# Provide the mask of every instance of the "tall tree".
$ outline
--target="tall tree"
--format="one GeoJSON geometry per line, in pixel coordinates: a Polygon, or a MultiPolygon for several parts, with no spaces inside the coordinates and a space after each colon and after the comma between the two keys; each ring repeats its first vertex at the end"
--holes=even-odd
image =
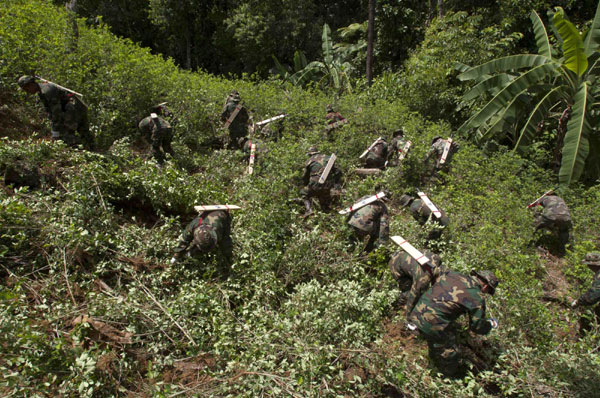
{"type": "Polygon", "coordinates": [[[366,71],[367,85],[371,87],[373,75],[373,51],[375,31],[374,25],[375,23],[375,6],[376,0],[369,0],[368,7],[369,7],[368,18],[368,27],[367,50],[366,71]]]}

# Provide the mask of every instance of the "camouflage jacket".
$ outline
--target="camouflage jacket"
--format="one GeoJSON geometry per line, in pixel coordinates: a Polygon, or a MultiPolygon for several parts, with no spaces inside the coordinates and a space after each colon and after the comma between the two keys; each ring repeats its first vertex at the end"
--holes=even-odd
{"type": "Polygon", "coordinates": [[[565,221],[563,222],[571,221],[571,216],[566,204],[563,199],[557,196],[552,195],[544,197],[540,200],[539,204],[543,206],[544,208],[542,215],[546,219],[554,221],[565,221]]]}
{"type": "MultiPolygon", "coordinates": [[[[319,179],[327,164],[331,156],[318,153],[311,156],[307,161],[305,165],[305,170],[303,176],[303,181],[305,185],[313,184],[317,184],[319,179]]],[[[341,173],[334,163],[334,164],[326,180],[323,185],[324,187],[332,186],[338,180],[341,175],[341,173]]]]}
{"type": "Polygon", "coordinates": [[[408,140],[406,140],[402,137],[396,137],[394,138],[393,138],[390,144],[389,153],[388,157],[391,158],[398,155],[402,151],[408,140]]]}
{"type": "Polygon", "coordinates": [[[339,121],[343,121],[346,119],[342,117],[340,113],[336,112],[328,112],[325,117],[326,119],[327,124],[330,125],[335,123],[339,121]]]}
{"type": "Polygon", "coordinates": [[[394,279],[398,281],[403,278],[410,278],[412,282],[410,290],[407,296],[406,309],[406,316],[408,317],[417,302],[425,291],[434,283],[439,279],[440,275],[448,271],[447,267],[441,265],[436,267],[428,264],[422,266],[413,258],[408,254],[404,252],[396,252],[388,263],[394,279]]]}
{"type": "Polygon", "coordinates": [[[141,120],[138,125],[138,130],[145,136],[153,140],[157,134],[171,131],[171,126],[169,122],[161,117],[158,117],[154,119],[150,116],[148,116],[141,120]]]}
{"type": "Polygon", "coordinates": [[[217,246],[220,246],[223,241],[230,239],[231,216],[228,212],[219,210],[207,211],[202,213],[190,222],[185,229],[179,240],[179,244],[175,250],[176,253],[188,250],[193,251],[194,230],[201,225],[205,226],[208,225],[213,229],[216,235],[217,242],[217,246]]]}
{"type": "Polygon", "coordinates": [[[376,160],[380,160],[384,161],[388,159],[389,153],[389,146],[385,139],[382,138],[376,143],[366,155],[365,159],[376,160]]]}
{"type": "Polygon", "coordinates": [[[463,314],[469,314],[469,329],[478,334],[487,334],[491,329],[491,325],[486,318],[486,304],[481,295],[481,287],[476,278],[452,271],[442,274],[434,285],[422,295],[420,299],[409,316],[409,321],[413,323],[426,335],[442,336],[447,327],[463,314]]]}
{"type": "MultiPolygon", "coordinates": [[[[429,159],[434,158],[435,160],[435,168],[440,168],[441,166],[440,161],[442,156],[448,140],[443,139],[439,139],[434,143],[432,144],[430,149],[427,154],[425,161],[427,162],[432,160],[429,159]]],[[[450,163],[453,154],[457,151],[459,147],[457,143],[453,141],[446,159],[446,163],[450,163]]]]}
{"type": "MultiPolygon", "coordinates": [[[[245,136],[246,126],[249,120],[249,115],[246,107],[242,106],[242,107],[237,115],[233,120],[229,126],[229,131],[243,131],[245,136]]],[[[237,106],[240,102],[228,98],[228,99],[222,111],[221,118],[222,122],[226,122],[237,106]]]]}
{"type": "Polygon", "coordinates": [[[586,293],[585,293],[577,300],[580,305],[588,306],[593,305],[600,302],[600,271],[597,271],[594,277],[594,280],[591,286],[586,293]]]}
{"type": "MultiPolygon", "coordinates": [[[[371,235],[379,230],[378,240],[385,241],[389,238],[389,218],[386,205],[381,200],[377,200],[351,213],[348,219],[348,224],[358,229],[371,235]]],[[[371,196],[370,194],[359,199],[361,201],[371,196]]]]}
{"type": "Polygon", "coordinates": [[[65,105],[70,101],[75,101],[78,105],[78,109],[82,112],[87,112],[87,107],[78,97],[50,82],[38,83],[40,89],[38,95],[44,106],[50,118],[53,130],[61,131],[62,133],[65,116],[65,105]]]}
{"type": "Polygon", "coordinates": [[[447,215],[443,210],[438,207],[441,213],[441,218],[438,219],[421,199],[417,198],[412,201],[410,208],[410,211],[414,219],[421,225],[423,225],[431,218],[432,222],[434,222],[443,226],[447,226],[449,223],[449,219],[447,215]]]}

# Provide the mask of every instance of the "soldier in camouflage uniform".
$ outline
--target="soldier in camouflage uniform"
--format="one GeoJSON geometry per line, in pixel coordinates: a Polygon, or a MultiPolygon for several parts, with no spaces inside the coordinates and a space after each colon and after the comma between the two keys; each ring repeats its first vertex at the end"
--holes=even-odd
{"type": "Polygon", "coordinates": [[[390,153],[388,144],[384,138],[379,138],[375,144],[368,152],[365,157],[364,163],[366,168],[375,168],[384,169],[388,158],[390,153]]]}
{"type": "Polygon", "coordinates": [[[88,149],[92,150],[94,147],[94,140],[89,130],[88,109],[85,103],[77,96],[50,82],[37,82],[34,76],[23,76],[18,79],[18,83],[21,88],[29,94],[33,94],[37,93],[45,108],[51,120],[51,132],[53,140],[61,140],[70,146],[74,146],[82,144],[88,149]]]}
{"type": "Polygon", "coordinates": [[[443,139],[437,135],[432,141],[431,147],[424,160],[426,171],[425,175],[423,176],[422,183],[436,175],[441,170],[447,170],[451,161],[453,154],[459,150],[459,146],[454,140],[451,144],[445,163],[441,164],[441,159],[448,140],[443,139]]]}
{"type": "Polygon", "coordinates": [[[232,115],[237,107],[240,106],[240,110],[228,126],[229,132],[229,148],[238,149],[243,145],[243,141],[248,133],[248,125],[250,118],[248,111],[245,107],[241,105],[241,99],[239,93],[234,89],[227,98],[221,116],[221,121],[226,123],[232,115]]]}
{"type": "Polygon", "coordinates": [[[398,159],[399,155],[403,150],[407,142],[404,138],[404,132],[401,128],[393,133],[393,138],[390,143],[389,153],[388,156],[388,160],[391,165],[398,165],[398,159]]]}
{"type": "Polygon", "coordinates": [[[331,104],[327,105],[326,110],[327,113],[325,118],[326,118],[327,125],[329,126],[341,121],[347,120],[343,117],[342,117],[340,113],[334,111],[334,110],[331,104]]]}
{"type": "Polygon", "coordinates": [[[181,259],[186,253],[188,257],[196,257],[204,253],[208,253],[218,247],[228,263],[232,260],[233,243],[231,237],[231,217],[229,212],[217,210],[203,212],[188,224],[180,238],[178,246],[175,250],[175,257],[181,259]]]}
{"type": "Polygon", "coordinates": [[[329,140],[333,140],[334,136],[333,135],[334,130],[338,127],[334,126],[339,122],[344,122],[347,120],[342,117],[340,113],[334,111],[332,105],[327,105],[326,109],[327,113],[325,118],[327,124],[326,128],[327,136],[329,140]]]}
{"type": "MultiPolygon", "coordinates": [[[[390,199],[391,194],[387,193],[385,197],[351,212],[348,216],[347,223],[351,226],[354,231],[353,241],[360,240],[366,236],[369,236],[369,240],[365,248],[365,252],[370,252],[375,248],[389,240],[389,218],[387,208],[384,202],[390,199]]],[[[358,201],[362,201],[372,195],[362,196],[358,201]]]]}
{"type": "MultiPolygon", "coordinates": [[[[138,125],[138,129],[146,138],[152,146],[153,156],[159,165],[163,164],[167,153],[174,157],[174,152],[171,146],[172,139],[173,137],[172,128],[169,122],[155,113],[152,113],[151,115],[141,120],[138,125]]],[[[160,108],[155,108],[154,110],[160,111],[160,108]]]]}
{"type": "Polygon", "coordinates": [[[402,292],[398,301],[400,303],[406,303],[406,316],[408,316],[423,293],[433,284],[438,280],[440,275],[448,270],[442,263],[440,256],[429,251],[422,253],[431,260],[422,266],[412,257],[407,252],[401,251],[394,254],[388,264],[393,277],[398,283],[399,287],[402,292]]]}
{"type": "MultiPolygon", "coordinates": [[[[573,308],[581,306],[594,306],[600,302],[600,252],[591,252],[586,254],[584,264],[588,265],[591,271],[595,273],[591,287],[582,295],[578,299],[573,301],[571,305],[573,308]]],[[[591,329],[591,324],[590,320],[586,318],[582,318],[580,322],[580,330],[587,330],[591,329]]],[[[594,312],[597,319],[600,319],[600,306],[595,306],[594,312]]]]}
{"type": "Polygon", "coordinates": [[[541,213],[539,212],[535,214],[535,221],[534,225],[536,230],[544,229],[558,233],[560,244],[559,250],[561,254],[564,254],[566,249],[566,245],[571,239],[572,220],[567,206],[563,199],[551,193],[545,196],[533,206],[541,205],[544,209],[541,213]]]}
{"type": "Polygon", "coordinates": [[[441,213],[441,217],[437,218],[420,198],[414,198],[408,195],[402,195],[400,199],[400,204],[403,208],[410,205],[410,211],[413,217],[419,224],[423,226],[429,221],[431,222],[433,227],[428,233],[427,240],[436,240],[440,238],[443,230],[449,225],[449,219],[446,213],[438,207],[441,213]]]}
{"type": "Polygon", "coordinates": [[[434,285],[422,295],[420,299],[409,316],[409,321],[417,327],[423,337],[427,340],[429,349],[429,356],[441,372],[450,377],[460,376],[464,370],[461,365],[458,350],[456,345],[457,331],[456,319],[463,314],[467,314],[469,318],[469,329],[478,334],[485,335],[493,328],[497,327],[497,322],[494,318],[486,319],[486,304],[481,294],[486,293],[493,295],[498,284],[498,280],[492,271],[473,271],[470,276],[451,271],[442,274],[434,285]]]}
{"type": "Polygon", "coordinates": [[[328,210],[332,201],[340,195],[341,187],[341,181],[342,174],[335,164],[334,165],[323,184],[319,184],[319,179],[325,168],[330,158],[330,155],[325,155],[320,153],[317,148],[313,146],[309,150],[307,154],[310,158],[306,161],[303,177],[303,182],[305,186],[301,191],[301,196],[306,208],[307,215],[312,213],[311,206],[311,198],[317,198],[323,210],[328,210]]]}

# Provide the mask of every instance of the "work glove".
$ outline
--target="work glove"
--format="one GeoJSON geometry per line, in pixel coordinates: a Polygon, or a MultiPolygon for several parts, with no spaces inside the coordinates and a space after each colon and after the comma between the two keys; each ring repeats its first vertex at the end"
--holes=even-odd
{"type": "Polygon", "coordinates": [[[570,305],[573,308],[577,307],[578,303],[578,300],[573,300],[570,305]]]}
{"type": "Polygon", "coordinates": [[[411,331],[413,331],[417,330],[417,326],[415,324],[408,322],[406,324],[406,328],[411,331]]]}
{"type": "Polygon", "coordinates": [[[492,328],[495,329],[498,327],[498,323],[497,319],[493,318],[489,318],[491,319],[488,319],[488,321],[491,325],[492,328]]]}
{"type": "Polygon", "coordinates": [[[172,265],[176,263],[177,262],[177,258],[175,256],[171,258],[170,263],[172,265]]]}

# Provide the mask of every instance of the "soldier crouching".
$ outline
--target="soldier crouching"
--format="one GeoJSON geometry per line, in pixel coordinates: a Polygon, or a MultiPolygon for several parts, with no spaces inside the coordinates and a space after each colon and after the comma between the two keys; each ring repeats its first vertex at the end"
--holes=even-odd
{"type": "Polygon", "coordinates": [[[417,327],[428,344],[430,358],[436,367],[445,375],[451,377],[459,377],[464,374],[464,370],[457,346],[457,330],[456,319],[463,314],[468,314],[469,320],[469,329],[478,334],[484,335],[489,333],[491,329],[497,327],[497,322],[494,318],[486,319],[486,304],[480,293],[486,293],[493,295],[498,284],[498,280],[493,272],[485,270],[481,271],[473,271],[470,276],[453,271],[449,271],[441,275],[436,283],[426,292],[422,296],[409,316],[409,321],[417,327]]]}
{"type": "Polygon", "coordinates": [[[215,210],[213,211],[205,211],[191,221],[184,231],[175,250],[175,259],[181,259],[185,256],[194,258],[198,258],[203,254],[211,252],[218,248],[227,263],[231,263],[233,248],[233,243],[231,237],[231,216],[227,211],[215,210]]]}

